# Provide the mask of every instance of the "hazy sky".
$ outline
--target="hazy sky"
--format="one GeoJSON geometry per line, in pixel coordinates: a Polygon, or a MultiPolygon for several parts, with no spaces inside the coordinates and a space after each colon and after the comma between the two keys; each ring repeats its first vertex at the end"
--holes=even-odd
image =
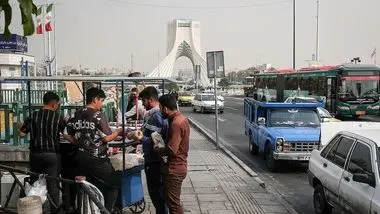
{"type": "MultiPolygon", "coordinates": [[[[200,21],[201,27],[201,41],[202,55],[211,50],[224,50],[226,68],[246,68],[257,63],[269,63],[276,67],[292,67],[292,1],[276,0],[125,0],[58,0],[56,8],[57,25],[56,29],[59,65],[80,65],[93,68],[104,67],[123,67],[130,68],[130,55],[134,54],[134,67],[136,71],[151,72],[158,62],[158,54],[161,60],[166,53],[166,32],[167,22],[172,19],[183,18],[200,21]],[[277,4],[247,8],[223,9],[204,9],[145,7],[128,4],[128,2],[144,4],[189,7],[197,7],[251,5],[256,5],[281,2],[277,4]]],[[[337,64],[349,60],[353,57],[360,56],[364,62],[370,62],[370,55],[375,45],[380,50],[380,0],[320,0],[320,59],[325,64],[337,64]]],[[[297,0],[297,67],[305,66],[315,51],[316,30],[316,0],[297,0]]],[[[42,59],[43,48],[42,37],[37,35],[29,37],[29,51],[39,59],[42,59]]],[[[18,11],[15,11],[12,27],[14,33],[20,32],[18,11]]],[[[180,60],[178,67],[190,67],[187,60],[180,60]]],[[[36,1],[36,3],[43,3],[46,1],[36,1]]]]}

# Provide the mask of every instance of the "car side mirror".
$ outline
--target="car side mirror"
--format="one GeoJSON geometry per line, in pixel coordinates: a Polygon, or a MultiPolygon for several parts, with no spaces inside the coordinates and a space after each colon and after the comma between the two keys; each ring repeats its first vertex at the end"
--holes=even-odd
{"type": "Polygon", "coordinates": [[[375,177],[373,173],[369,174],[361,173],[354,173],[353,176],[353,181],[359,182],[360,183],[364,183],[369,185],[373,187],[374,187],[376,183],[375,181],[375,177]]]}
{"type": "Polygon", "coordinates": [[[259,126],[260,125],[265,125],[266,123],[266,119],[263,117],[259,117],[257,122],[259,126]]]}

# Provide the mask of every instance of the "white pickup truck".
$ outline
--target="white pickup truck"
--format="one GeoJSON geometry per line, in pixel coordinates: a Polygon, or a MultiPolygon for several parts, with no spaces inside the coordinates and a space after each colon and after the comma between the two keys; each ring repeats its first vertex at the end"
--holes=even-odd
{"type": "Polygon", "coordinates": [[[316,214],[326,214],[331,213],[333,208],[338,208],[351,213],[360,213],[373,214],[380,213],[380,173],[379,169],[380,151],[380,123],[368,122],[341,122],[337,123],[324,123],[321,127],[321,143],[324,147],[320,150],[313,150],[309,163],[308,177],[310,185],[314,188],[314,206],[316,214]]]}

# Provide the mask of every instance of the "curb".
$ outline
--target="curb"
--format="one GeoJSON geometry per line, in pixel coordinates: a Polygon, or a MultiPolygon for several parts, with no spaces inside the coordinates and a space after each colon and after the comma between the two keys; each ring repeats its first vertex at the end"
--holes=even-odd
{"type": "MultiPolygon", "coordinates": [[[[265,182],[261,180],[256,172],[255,172],[242,161],[235,155],[229,150],[225,147],[223,142],[224,141],[219,138],[219,145],[220,149],[236,163],[248,174],[255,179],[255,181],[259,183],[259,185],[263,188],[265,188],[265,182]]],[[[190,123],[193,127],[199,131],[214,144],[216,145],[215,136],[208,131],[200,124],[190,117],[188,117],[188,119],[190,123]]]]}

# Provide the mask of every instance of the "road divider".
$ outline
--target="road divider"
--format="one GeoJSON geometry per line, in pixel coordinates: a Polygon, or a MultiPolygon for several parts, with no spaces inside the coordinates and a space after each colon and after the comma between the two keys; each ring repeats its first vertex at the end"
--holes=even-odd
{"type": "MultiPolygon", "coordinates": [[[[261,180],[256,172],[255,172],[228,149],[227,149],[225,145],[226,145],[225,141],[219,137],[219,146],[222,151],[227,155],[236,163],[249,175],[255,179],[255,181],[259,183],[262,188],[265,188],[265,182],[261,180]]],[[[204,135],[212,142],[216,145],[215,134],[215,133],[202,126],[202,125],[192,118],[188,117],[190,124],[204,135]]]]}

